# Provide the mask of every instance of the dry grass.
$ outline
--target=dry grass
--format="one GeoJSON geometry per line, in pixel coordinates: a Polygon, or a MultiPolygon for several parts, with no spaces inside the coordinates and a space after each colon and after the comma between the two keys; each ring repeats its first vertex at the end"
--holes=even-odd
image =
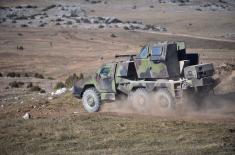
{"type": "Polygon", "coordinates": [[[75,115],[71,115],[67,117],[51,118],[26,120],[16,119],[8,119],[0,120],[0,151],[4,154],[234,154],[234,141],[235,135],[231,128],[235,128],[235,123],[224,123],[202,122],[178,120],[166,120],[144,116],[137,116],[138,118],[131,116],[120,116],[115,114],[101,113],[91,114],[82,113],[75,115]]]}
{"type": "Polygon", "coordinates": [[[217,119],[205,119],[190,118],[190,119],[166,117],[162,118],[158,116],[149,116],[134,114],[123,114],[102,112],[93,114],[85,113],[79,100],[75,99],[70,93],[68,93],[51,101],[41,101],[9,106],[5,106],[0,112],[0,150],[1,154],[23,155],[24,154],[62,154],[60,155],[69,154],[167,154],[184,155],[193,154],[197,155],[204,154],[234,154],[235,150],[235,124],[234,119],[230,120],[221,118],[217,119]],[[32,115],[32,119],[28,120],[21,119],[21,116],[28,111],[32,115]],[[33,104],[36,108],[32,108],[33,104]],[[72,113],[76,111],[76,115],[72,113]]]}

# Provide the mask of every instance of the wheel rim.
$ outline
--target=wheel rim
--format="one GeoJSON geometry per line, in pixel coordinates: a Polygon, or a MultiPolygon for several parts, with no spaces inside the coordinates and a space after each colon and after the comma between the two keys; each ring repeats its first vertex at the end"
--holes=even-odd
{"type": "Polygon", "coordinates": [[[87,102],[90,107],[94,107],[95,105],[95,100],[93,96],[91,95],[90,94],[87,98],[87,102]]]}
{"type": "Polygon", "coordinates": [[[145,98],[142,96],[137,96],[136,99],[137,104],[141,106],[145,105],[145,98]]]}
{"type": "Polygon", "coordinates": [[[168,99],[167,98],[163,96],[159,96],[159,103],[162,108],[166,108],[169,107],[169,103],[170,104],[168,99]]]}

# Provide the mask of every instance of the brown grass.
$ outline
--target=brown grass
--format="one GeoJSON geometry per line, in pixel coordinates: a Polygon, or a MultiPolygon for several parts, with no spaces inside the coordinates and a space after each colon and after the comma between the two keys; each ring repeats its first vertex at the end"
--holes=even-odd
{"type": "Polygon", "coordinates": [[[139,115],[135,116],[127,115],[120,115],[112,113],[96,113],[90,114],[81,112],[78,114],[74,114],[59,116],[55,118],[34,118],[29,120],[15,119],[0,119],[0,151],[3,154],[86,154],[181,154],[234,154],[235,127],[235,123],[227,121],[225,122],[201,121],[193,121],[169,119],[164,119],[156,117],[152,117],[139,115]]]}
{"type": "Polygon", "coordinates": [[[220,118],[216,119],[202,118],[189,118],[179,117],[175,118],[171,116],[167,117],[139,115],[134,113],[130,114],[124,114],[104,112],[89,114],[91,113],[84,113],[80,100],[78,100],[68,93],[52,100],[29,101],[22,104],[7,105],[0,109],[0,150],[1,154],[12,154],[16,155],[31,154],[97,154],[177,154],[181,155],[192,154],[233,154],[235,146],[235,124],[234,119],[220,118]],[[24,120],[21,118],[25,112],[30,112],[32,119],[24,120]]]}

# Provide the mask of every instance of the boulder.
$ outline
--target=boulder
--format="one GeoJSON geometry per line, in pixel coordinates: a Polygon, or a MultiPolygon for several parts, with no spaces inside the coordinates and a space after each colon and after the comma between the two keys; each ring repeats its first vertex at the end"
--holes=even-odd
{"type": "Polygon", "coordinates": [[[29,112],[27,112],[27,114],[26,112],[24,116],[21,117],[26,120],[27,120],[31,118],[31,116],[29,112]]]}
{"type": "Polygon", "coordinates": [[[51,95],[54,95],[52,96],[56,95],[60,95],[66,92],[67,90],[67,88],[63,88],[56,90],[56,91],[51,93],[51,95]]]}

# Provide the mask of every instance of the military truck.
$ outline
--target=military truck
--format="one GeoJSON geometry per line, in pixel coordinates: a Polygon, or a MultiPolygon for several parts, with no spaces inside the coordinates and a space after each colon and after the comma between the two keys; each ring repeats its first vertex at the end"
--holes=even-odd
{"type": "Polygon", "coordinates": [[[199,55],[196,53],[186,53],[185,42],[174,42],[166,41],[164,42],[152,42],[145,45],[140,51],[138,55],[116,55],[116,61],[110,63],[106,63],[101,66],[94,75],[82,80],[74,82],[73,91],[74,96],[82,99],[83,106],[87,112],[95,112],[99,111],[102,102],[106,100],[115,101],[121,95],[127,96],[133,102],[130,102],[136,110],[141,111],[142,107],[147,106],[152,102],[149,98],[149,94],[154,94],[157,98],[159,107],[165,109],[174,109],[178,100],[182,100],[187,93],[197,98],[194,99],[201,99],[205,96],[217,85],[217,81],[213,78],[214,70],[213,64],[208,63],[204,64],[199,64],[199,55]]]}

